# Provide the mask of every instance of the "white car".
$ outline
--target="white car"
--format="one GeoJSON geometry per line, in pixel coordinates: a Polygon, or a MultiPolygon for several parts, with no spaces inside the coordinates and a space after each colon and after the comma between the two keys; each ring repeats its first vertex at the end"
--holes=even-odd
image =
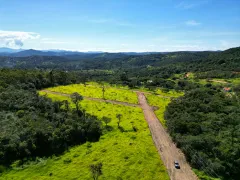
{"type": "Polygon", "coordinates": [[[178,161],[175,160],[174,163],[174,165],[176,169],[180,169],[180,165],[179,165],[178,161]]]}

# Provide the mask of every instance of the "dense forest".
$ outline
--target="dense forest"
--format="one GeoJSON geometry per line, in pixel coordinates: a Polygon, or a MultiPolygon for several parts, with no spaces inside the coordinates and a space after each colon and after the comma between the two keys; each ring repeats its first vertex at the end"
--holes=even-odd
{"type": "MultiPolygon", "coordinates": [[[[103,132],[100,121],[95,117],[85,113],[82,109],[70,110],[67,102],[54,102],[43,96],[38,95],[37,90],[49,87],[86,82],[91,81],[125,85],[134,88],[144,87],[154,91],[158,86],[165,91],[172,89],[185,92],[184,96],[173,100],[166,109],[165,116],[168,130],[178,147],[182,149],[191,165],[195,168],[205,172],[209,176],[225,179],[237,179],[240,175],[240,84],[235,83],[230,94],[223,91],[223,85],[214,85],[209,82],[205,84],[198,83],[200,79],[223,78],[228,79],[240,77],[240,47],[220,52],[182,52],[143,54],[104,53],[82,54],[67,54],[62,56],[45,54],[33,54],[25,57],[26,53],[20,56],[10,56],[6,54],[0,58],[0,165],[8,166],[14,161],[18,159],[20,164],[29,159],[33,159],[39,156],[50,156],[64,152],[71,146],[89,141],[97,141],[103,132]],[[177,77],[188,72],[194,73],[194,79],[177,77]]],[[[75,94],[73,100],[77,98],[81,99],[81,95],[75,94]]]]}
{"type": "Polygon", "coordinates": [[[70,111],[68,107],[69,105],[67,101],[61,102],[53,102],[49,99],[43,96],[39,96],[36,90],[53,85],[53,81],[57,84],[73,83],[71,80],[63,82],[64,72],[59,72],[59,79],[56,78],[56,72],[53,80],[51,72],[47,73],[36,71],[12,70],[5,69],[0,71],[1,82],[0,91],[0,164],[4,165],[8,165],[15,160],[22,160],[18,163],[23,163],[25,160],[35,158],[38,156],[49,156],[54,154],[58,154],[66,150],[71,146],[89,141],[97,141],[101,134],[101,123],[95,117],[85,113],[80,109],[78,111],[70,111]],[[67,107],[62,110],[61,106],[67,107]]]}
{"type": "Polygon", "coordinates": [[[240,104],[238,96],[230,95],[228,96],[222,92],[213,87],[209,88],[194,89],[188,92],[182,97],[171,102],[165,113],[165,117],[167,121],[168,130],[179,147],[183,150],[192,166],[196,168],[204,171],[208,174],[214,177],[225,177],[235,179],[240,176],[240,104]]]}

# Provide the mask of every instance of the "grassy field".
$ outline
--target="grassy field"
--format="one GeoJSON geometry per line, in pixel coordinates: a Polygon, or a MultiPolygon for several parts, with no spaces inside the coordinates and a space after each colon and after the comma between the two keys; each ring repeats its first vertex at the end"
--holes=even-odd
{"type": "MultiPolygon", "coordinates": [[[[162,162],[154,145],[152,140],[151,135],[141,109],[134,107],[129,107],[107,103],[85,100],[81,101],[81,107],[86,110],[87,113],[95,115],[100,119],[104,116],[110,117],[112,120],[109,124],[110,128],[107,129],[103,123],[104,133],[101,137],[99,142],[92,143],[88,142],[82,145],[70,148],[70,150],[62,155],[57,157],[39,159],[33,162],[26,163],[23,167],[18,167],[13,164],[13,169],[3,174],[0,178],[2,180],[36,180],[45,180],[49,179],[54,180],[58,180],[63,179],[70,180],[85,180],[92,179],[89,167],[90,164],[95,164],[99,162],[103,163],[103,175],[100,176],[99,180],[103,179],[110,180],[134,180],[138,179],[153,180],[162,180],[169,179],[166,169],[162,162]],[[124,131],[120,131],[117,126],[117,121],[116,114],[122,114],[122,121],[120,124],[124,131]],[[138,130],[134,131],[133,126],[138,130]]],[[[101,91],[95,89],[87,92],[90,88],[83,90],[81,90],[82,85],[75,85],[68,87],[57,87],[50,90],[59,91],[66,93],[67,89],[73,88],[72,92],[78,90],[78,92],[84,92],[86,96],[88,93],[92,93],[96,96],[101,96],[101,91]]],[[[69,99],[69,98],[58,95],[48,94],[48,96],[54,100],[60,100],[69,99]]],[[[129,97],[127,101],[135,102],[136,95],[129,91],[124,94],[129,97]]],[[[126,101],[126,97],[110,96],[111,97],[126,101]]],[[[73,103],[70,107],[74,108],[73,103]]],[[[41,92],[41,95],[46,94],[41,92]]]]}
{"type": "Polygon", "coordinates": [[[219,178],[213,178],[207,175],[203,172],[196,169],[193,169],[194,173],[197,175],[200,180],[222,180],[219,178]]]}
{"type": "MultiPolygon", "coordinates": [[[[67,94],[71,94],[75,92],[77,92],[82,95],[87,97],[102,98],[103,98],[102,86],[100,84],[93,83],[86,85],[86,86],[82,84],[74,84],[66,86],[61,86],[50,88],[47,89],[47,90],[59,92],[67,94]]],[[[104,97],[105,99],[121,101],[126,102],[133,103],[137,104],[138,102],[136,93],[132,91],[124,89],[117,89],[117,88],[105,85],[105,90],[104,97]]]]}
{"type": "MultiPolygon", "coordinates": [[[[210,83],[217,86],[218,85],[226,86],[228,87],[232,87],[240,84],[240,78],[236,78],[222,79],[218,78],[204,79],[197,79],[195,78],[195,74],[193,73],[189,73],[189,75],[187,79],[186,80],[193,82],[194,82],[204,85],[208,83],[210,83]]],[[[171,77],[173,78],[182,79],[183,81],[184,77],[184,74],[175,74],[171,77]]]]}
{"type": "Polygon", "coordinates": [[[153,106],[156,106],[160,108],[154,112],[164,127],[166,128],[166,122],[164,118],[164,112],[166,109],[167,105],[171,102],[171,98],[176,98],[184,95],[184,93],[182,92],[178,92],[174,91],[164,92],[160,89],[159,88],[156,92],[157,95],[161,95],[159,96],[158,96],[151,94],[145,94],[149,104],[153,106]]]}
{"type": "Polygon", "coordinates": [[[157,90],[156,88],[155,94],[157,95],[164,96],[172,98],[172,97],[175,98],[179,97],[180,96],[184,95],[184,93],[183,92],[179,92],[172,90],[165,92],[160,89],[159,87],[157,90]]]}
{"type": "Polygon", "coordinates": [[[166,98],[155,96],[156,95],[147,94],[146,97],[148,101],[148,102],[150,105],[159,107],[159,109],[155,111],[155,113],[158,118],[163,126],[166,127],[166,122],[164,118],[164,112],[167,106],[170,102],[171,101],[170,98],[166,98]]]}

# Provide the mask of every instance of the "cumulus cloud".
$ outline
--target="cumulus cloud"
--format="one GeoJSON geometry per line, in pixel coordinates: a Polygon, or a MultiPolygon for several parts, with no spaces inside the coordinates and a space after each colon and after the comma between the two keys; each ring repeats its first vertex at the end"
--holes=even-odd
{"type": "Polygon", "coordinates": [[[189,26],[197,26],[201,24],[202,23],[197,22],[194,20],[188,20],[190,21],[186,21],[185,24],[189,26]]]}
{"type": "Polygon", "coordinates": [[[29,40],[37,39],[40,38],[40,34],[33,32],[29,32],[11,31],[6,31],[0,30],[0,46],[4,46],[16,48],[22,47],[24,45],[24,41],[29,40]]]}

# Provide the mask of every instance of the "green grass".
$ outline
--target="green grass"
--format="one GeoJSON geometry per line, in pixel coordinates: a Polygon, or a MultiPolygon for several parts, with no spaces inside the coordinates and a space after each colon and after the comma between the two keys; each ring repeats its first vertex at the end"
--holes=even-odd
{"type": "Polygon", "coordinates": [[[240,84],[240,78],[236,78],[224,79],[215,78],[211,79],[208,79],[210,80],[204,79],[191,79],[192,82],[196,82],[201,84],[204,85],[208,83],[209,83],[216,86],[220,85],[222,86],[229,87],[233,87],[240,84]]]}
{"type": "MultiPolygon", "coordinates": [[[[61,86],[50,88],[47,89],[47,90],[59,92],[69,94],[73,94],[71,93],[77,92],[82,95],[87,97],[102,98],[103,98],[102,88],[101,85],[95,83],[91,83],[85,86],[82,84],[74,84],[66,86],[61,86]]],[[[104,94],[105,99],[121,101],[126,102],[133,103],[137,104],[138,102],[136,93],[132,91],[123,89],[119,89],[114,87],[109,86],[105,86],[105,96],[104,94]]]]}
{"type": "Polygon", "coordinates": [[[240,85],[240,78],[234,78],[232,79],[228,79],[229,83],[230,82],[234,85],[240,85]]]}
{"type": "MultiPolygon", "coordinates": [[[[113,128],[111,131],[104,130],[104,135],[101,136],[99,142],[91,143],[89,142],[78,146],[72,147],[69,151],[58,157],[39,159],[38,161],[30,162],[21,167],[17,167],[13,165],[13,169],[4,173],[0,178],[2,180],[36,180],[45,180],[49,179],[54,180],[61,180],[59,179],[71,180],[75,179],[84,180],[92,179],[89,169],[89,165],[99,162],[103,163],[103,174],[99,179],[115,180],[119,179],[128,180],[144,179],[145,180],[162,180],[169,179],[166,169],[162,162],[154,145],[152,140],[151,135],[141,109],[133,107],[129,107],[107,103],[84,100],[81,103],[81,107],[86,110],[88,114],[96,115],[100,120],[104,115],[113,119],[108,125],[113,128]],[[121,132],[117,127],[117,121],[116,116],[119,112],[123,115],[121,125],[125,132],[121,132]],[[131,126],[135,126],[138,130],[136,133],[131,126]],[[53,176],[49,176],[51,172],[53,176]]],[[[69,98],[58,95],[49,94],[48,96],[54,100],[60,100],[69,99],[69,98]]],[[[40,92],[41,96],[46,93],[40,92]]],[[[70,107],[74,108],[73,103],[70,107]]]]}
{"type": "Polygon", "coordinates": [[[183,95],[185,94],[183,92],[179,92],[172,90],[166,92],[159,88],[157,90],[156,88],[155,94],[158,95],[169,97],[175,97],[176,98],[183,95]]]}
{"type": "Polygon", "coordinates": [[[147,98],[149,104],[153,106],[157,106],[159,109],[155,111],[155,113],[162,125],[166,128],[166,122],[164,118],[164,112],[167,106],[171,101],[170,98],[166,98],[153,95],[149,94],[146,94],[146,98],[147,98]]]}
{"type": "Polygon", "coordinates": [[[149,104],[153,106],[157,106],[159,109],[155,111],[155,113],[162,125],[166,128],[166,120],[164,118],[164,113],[168,104],[171,102],[171,98],[176,98],[184,95],[184,93],[182,92],[178,92],[174,91],[164,92],[160,89],[159,88],[156,92],[157,95],[161,95],[159,96],[158,96],[151,94],[145,94],[149,104]]]}
{"type": "Polygon", "coordinates": [[[194,173],[197,175],[200,180],[220,180],[220,178],[213,178],[207,175],[203,172],[196,169],[193,169],[194,173]]]}

